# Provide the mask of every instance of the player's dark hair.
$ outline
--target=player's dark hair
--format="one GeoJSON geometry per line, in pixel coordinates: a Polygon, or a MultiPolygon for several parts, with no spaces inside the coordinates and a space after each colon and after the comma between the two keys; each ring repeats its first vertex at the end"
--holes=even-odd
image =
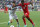
{"type": "Polygon", "coordinates": [[[25,1],[23,0],[21,0],[21,3],[25,1]]]}
{"type": "Polygon", "coordinates": [[[11,2],[14,3],[15,3],[15,1],[11,2]]]}

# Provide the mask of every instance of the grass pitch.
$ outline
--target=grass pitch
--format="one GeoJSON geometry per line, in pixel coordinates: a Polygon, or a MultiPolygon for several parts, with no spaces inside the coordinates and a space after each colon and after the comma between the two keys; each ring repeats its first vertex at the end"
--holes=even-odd
{"type": "MultiPolygon", "coordinates": [[[[13,19],[13,23],[8,26],[9,16],[8,12],[6,15],[4,12],[0,12],[0,27],[10,27],[10,25],[15,25],[13,26],[17,27],[17,23],[16,20],[13,19]]],[[[35,27],[40,27],[40,11],[31,11],[30,13],[30,17],[33,21],[35,23],[35,27]]],[[[17,15],[19,20],[20,26],[20,27],[24,27],[24,24],[22,19],[23,13],[24,12],[16,12],[17,15]]],[[[32,24],[25,18],[26,19],[27,27],[32,27],[32,24]]]]}

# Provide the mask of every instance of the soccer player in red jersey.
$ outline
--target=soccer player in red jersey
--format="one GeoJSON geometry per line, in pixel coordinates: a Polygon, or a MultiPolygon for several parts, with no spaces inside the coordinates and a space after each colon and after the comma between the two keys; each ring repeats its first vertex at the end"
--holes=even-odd
{"type": "Polygon", "coordinates": [[[8,13],[8,7],[5,6],[4,12],[7,13],[8,13]]]}
{"type": "MultiPolygon", "coordinates": [[[[24,13],[23,17],[22,17],[25,25],[23,26],[26,27],[27,26],[26,23],[25,17],[32,23],[33,27],[34,27],[34,23],[33,22],[30,18],[29,16],[28,5],[31,4],[32,4],[32,7],[33,5],[32,2],[24,3],[24,0],[22,0],[20,4],[17,4],[22,7],[24,13]]],[[[31,8],[33,9],[33,7],[31,8]]]]}

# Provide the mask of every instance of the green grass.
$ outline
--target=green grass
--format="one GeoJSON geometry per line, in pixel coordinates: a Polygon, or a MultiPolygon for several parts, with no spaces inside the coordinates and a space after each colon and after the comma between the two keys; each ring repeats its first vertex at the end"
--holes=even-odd
{"type": "MultiPolygon", "coordinates": [[[[40,11],[31,11],[30,13],[30,17],[33,21],[35,23],[35,27],[40,27],[40,11]]],[[[5,14],[4,12],[0,12],[0,23],[7,22],[9,21],[9,14],[5,14]]],[[[22,18],[23,14],[23,12],[16,12],[17,15],[19,20],[20,26],[21,27],[25,26],[24,25],[22,18]]],[[[5,27],[10,27],[11,24],[8,26],[8,24],[6,23],[2,24],[0,24],[0,27],[5,27]]],[[[32,27],[32,25],[26,18],[27,27],[32,27]]],[[[12,24],[16,27],[17,27],[17,23],[14,19],[12,24]]]]}

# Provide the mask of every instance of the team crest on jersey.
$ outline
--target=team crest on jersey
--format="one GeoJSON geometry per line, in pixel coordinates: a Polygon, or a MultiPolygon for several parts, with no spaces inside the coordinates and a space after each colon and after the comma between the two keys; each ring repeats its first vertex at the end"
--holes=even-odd
{"type": "Polygon", "coordinates": [[[25,10],[26,4],[25,7],[23,7],[25,10]]]}
{"type": "Polygon", "coordinates": [[[25,6],[26,8],[26,5],[25,6]]]}

